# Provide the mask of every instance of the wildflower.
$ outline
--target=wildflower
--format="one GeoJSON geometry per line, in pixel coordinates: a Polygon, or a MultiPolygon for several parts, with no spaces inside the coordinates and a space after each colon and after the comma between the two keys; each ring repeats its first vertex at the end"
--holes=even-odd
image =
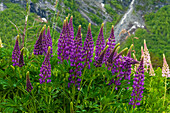
{"type": "Polygon", "coordinates": [[[146,40],[144,40],[144,52],[143,50],[144,58],[144,65],[145,69],[144,69],[147,73],[148,68],[150,64],[149,62],[150,60],[150,55],[146,45],[146,40]]]}
{"type": "Polygon", "coordinates": [[[101,50],[102,52],[105,47],[105,42],[103,34],[103,29],[104,23],[102,23],[98,37],[96,43],[95,55],[95,59],[94,57],[95,61],[97,61],[100,54],[101,54],[101,50]]]}
{"type": "Polygon", "coordinates": [[[23,49],[22,47],[21,52],[19,59],[19,67],[21,67],[25,65],[23,55],[24,47],[23,49]]]}
{"type": "Polygon", "coordinates": [[[18,45],[19,34],[16,39],[16,41],[12,55],[12,58],[13,66],[19,65],[19,60],[20,54],[19,43],[18,45]]]}
{"type": "MultiPolygon", "coordinates": [[[[48,46],[50,45],[50,47],[52,43],[52,40],[51,42],[49,37],[48,36],[49,39],[47,39],[47,35],[45,34],[46,32],[46,26],[45,24],[42,32],[42,46],[43,54],[46,55],[48,50],[48,46]],[[50,43],[51,43],[51,44],[50,44],[50,43]]],[[[53,48],[51,48],[51,49],[52,49],[53,48]]]]}
{"type": "Polygon", "coordinates": [[[106,52],[106,58],[105,59],[107,63],[108,58],[110,55],[115,46],[115,41],[114,30],[114,26],[112,26],[110,36],[108,39],[107,45],[109,45],[109,47],[106,52]]]}
{"type": "Polygon", "coordinates": [[[70,70],[70,74],[69,78],[68,78],[70,82],[69,81],[68,86],[69,88],[71,84],[73,84],[78,87],[79,90],[80,88],[80,83],[81,79],[78,77],[80,77],[82,73],[81,71],[83,67],[82,62],[82,42],[81,29],[81,25],[79,25],[77,36],[75,38],[74,42],[74,46],[72,48],[72,52],[70,56],[70,60],[72,69],[70,70]]]}
{"type": "Polygon", "coordinates": [[[66,40],[66,20],[64,20],[62,31],[60,35],[60,38],[58,40],[58,54],[57,52],[58,56],[58,58],[61,62],[65,61],[63,60],[67,58],[65,58],[65,54],[66,40]]]}
{"type": "Polygon", "coordinates": [[[46,37],[47,35],[47,39],[48,43],[47,41],[48,45],[48,48],[50,45],[51,49],[51,55],[53,53],[52,50],[53,50],[52,47],[52,39],[50,33],[50,27],[48,26],[47,33],[46,37]]]}
{"type": "Polygon", "coordinates": [[[66,17],[66,45],[65,49],[66,53],[65,51],[66,59],[68,60],[70,58],[72,49],[74,48],[72,48],[74,45],[74,32],[72,23],[72,19],[73,17],[70,18],[70,22],[68,24],[68,17],[66,17]]]}
{"type": "Polygon", "coordinates": [[[150,67],[149,65],[150,69],[149,75],[151,76],[155,76],[154,70],[152,66],[151,61],[150,62],[150,67]]]}
{"type": "Polygon", "coordinates": [[[26,90],[29,92],[31,92],[31,91],[33,88],[30,81],[29,74],[29,70],[26,74],[26,88],[27,86],[26,90]]]}
{"type": "Polygon", "coordinates": [[[46,82],[46,78],[47,79],[47,84],[48,82],[52,82],[50,81],[52,80],[48,79],[47,78],[51,77],[51,69],[50,58],[50,54],[51,48],[49,45],[48,50],[48,51],[43,63],[42,62],[42,67],[40,68],[40,72],[39,76],[42,77],[38,80],[40,80],[40,84],[44,83],[45,82],[46,82]]]}
{"type": "Polygon", "coordinates": [[[88,69],[90,69],[90,62],[92,62],[93,53],[94,49],[94,45],[93,38],[91,32],[91,23],[89,23],[87,35],[84,43],[83,52],[83,56],[81,56],[85,59],[83,59],[85,62],[84,66],[88,65],[88,69]]]}
{"type": "Polygon", "coordinates": [[[167,78],[170,77],[170,72],[169,67],[166,60],[164,53],[163,55],[163,63],[162,72],[162,76],[167,78]]]}
{"type": "Polygon", "coordinates": [[[133,89],[132,94],[131,93],[132,98],[131,98],[129,103],[131,106],[132,104],[134,109],[136,105],[140,105],[140,100],[141,102],[143,95],[142,97],[144,86],[143,88],[144,82],[144,63],[143,65],[144,61],[144,59],[142,56],[140,63],[140,64],[136,72],[135,77],[133,83],[133,87],[132,85],[133,89]]]}
{"type": "Polygon", "coordinates": [[[43,27],[40,33],[38,40],[37,40],[35,45],[34,46],[34,54],[37,55],[43,55],[43,49],[42,40],[43,32],[45,28],[43,27]]]}

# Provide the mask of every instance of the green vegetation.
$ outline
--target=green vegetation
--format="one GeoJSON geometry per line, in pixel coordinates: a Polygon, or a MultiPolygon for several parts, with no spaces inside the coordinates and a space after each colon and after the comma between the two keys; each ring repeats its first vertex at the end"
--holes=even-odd
{"type": "MultiPolygon", "coordinates": [[[[124,42],[125,46],[129,46],[132,42],[133,40],[134,44],[134,48],[137,53],[139,53],[141,48],[141,45],[143,45],[143,40],[146,39],[146,42],[151,55],[151,59],[154,67],[162,66],[162,54],[165,53],[166,58],[167,56],[167,61],[169,65],[170,63],[170,26],[170,6],[165,6],[163,7],[155,13],[152,13],[145,15],[146,26],[148,30],[148,32],[144,29],[138,29],[135,34],[128,38],[126,42],[125,43],[124,42]],[[133,39],[133,37],[137,37],[140,39],[133,39]]],[[[137,54],[138,59],[140,56],[140,54],[137,54]]]]}

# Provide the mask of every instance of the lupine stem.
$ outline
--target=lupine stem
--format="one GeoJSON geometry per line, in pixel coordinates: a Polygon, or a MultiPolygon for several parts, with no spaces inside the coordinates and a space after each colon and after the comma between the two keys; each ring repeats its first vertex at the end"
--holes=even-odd
{"type": "MultiPolygon", "coordinates": [[[[80,83],[80,87],[83,87],[82,86],[82,82],[84,78],[85,73],[87,68],[87,66],[85,66],[84,69],[82,76],[81,82],[80,83]]],[[[76,103],[76,107],[77,105],[79,100],[80,94],[81,92],[79,90],[78,95],[76,103]]],[[[80,88],[80,89],[81,89],[82,88],[80,88]]],[[[77,109],[76,108],[76,110],[77,110],[77,109]]]]}
{"type": "Polygon", "coordinates": [[[89,93],[89,89],[94,78],[97,70],[97,68],[96,68],[91,80],[88,86],[87,92],[88,91],[89,93]]]}
{"type": "Polygon", "coordinates": [[[165,91],[164,96],[163,107],[164,107],[166,96],[166,92],[167,86],[166,88],[167,76],[165,79],[165,91]]]}

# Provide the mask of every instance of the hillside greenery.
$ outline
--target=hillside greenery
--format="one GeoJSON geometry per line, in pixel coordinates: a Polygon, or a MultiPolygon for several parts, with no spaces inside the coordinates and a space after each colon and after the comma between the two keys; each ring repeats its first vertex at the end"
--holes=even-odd
{"type": "MultiPolygon", "coordinates": [[[[141,50],[141,45],[143,45],[144,41],[144,39],[146,39],[146,43],[151,55],[151,59],[154,67],[162,66],[162,54],[165,53],[166,58],[167,56],[167,61],[169,65],[170,63],[170,26],[170,6],[168,5],[169,6],[165,6],[160,9],[155,13],[151,13],[144,16],[146,24],[147,31],[146,29],[138,29],[135,34],[136,35],[132,35],[121,45],[128,46],[132,43],[134,43],[134,48],[137,53],[139,53],[141,50]],[[132,37],[137,37],[140,39],[135,39],[132,37]]],[[[139,59],[140,55],[140,54],[136,54],[136,55],[139,59]]]]}

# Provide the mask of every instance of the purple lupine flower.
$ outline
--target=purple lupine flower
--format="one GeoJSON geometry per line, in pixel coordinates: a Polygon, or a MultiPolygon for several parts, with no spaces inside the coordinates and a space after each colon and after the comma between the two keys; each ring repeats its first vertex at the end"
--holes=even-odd
{"type": "Polygon", "coordinates": [[[80,89],[80,85],[81,79],[78,77],[80,77],[82,73],[81,71],[83,67],[82,62],[82,42],[81,29],[81,25],[79,25],[77,36],[75,38],[74,43],[74,47],[73,45],[70,57],[70,60],[72,69],[70,71],[71,74],[70,74],[69,78],[68,78],[70,82],[69,81],[68,86],[69,88],[71,84],[76,84],[74,85],[78,87],[78,91],[80,89]]]}
{"type": "Polygon", "coordinates": [[[52,39],[50,33],[50,27],[48,26],[47,33],[46,37],[47,35],[48,47],[50,46],[51,48],[51,57],[53,52],[52,49],[53,51],[52,46],[52,39]]]}
{"type": "Polygon", "coordinates": [[[29,92],[31,92],[31,91],[33,88],[30,81],[29,74],[29,70],[26,74],[26,88],[27,86],[26,90],[29,92]]]}
{"type": "Polygon", "coordinates": [[[73,36],[74,36],[74,32],[73,23],[73,16],[71,16],[69,22],[69,27],[72,34],[73,32],[73,36]]]}
{"type": "Polygon", "coordinates": [[[94,58],[96,62],[98,60],[99,56],[104,49],[105,47],[105,42],[103,34],[103,29],[104,23],[102,23],[98,37],[96,43],[95,56],[94,58]]]}
{"type": "Polygon", "coordinates": [[[42,77],[38,80],[40,80],[40,84],[44,83],[45,82],[46,82],[46,78],[47,79],[47,84],[48,82],[52,82],[50,81],[52,80],[48,79],[47,78],[51,77],[51,69],[50,58],[51,48],[49,45],[48,50],[48,51],[43,63],[42,62],[42,67],[40,68],[40,72],[39,76],[42,77]]]}
{"type": "Polygon", "coordinates": [[[43,54],[46,55],[48,50],[48,48],[50,41],[49,43],[50,39],[48,42],[47,35],[45,34],[46,32],[46,25],[44,25],[44,29],[42,33],[42,46],[43,54]]]}
{"type": "MultiPolygon", "coordinates": [[[[69,25],[68,21],[68,17],[66,17],[66,41],[65,54],[65,58],[68,60],[69,59],[71,54],[70,54],[73,46],[74,44],[73,45],[74,41],[73,43],[74,37],[74,32],[70,29],[72,29],[74,28],[70,28],[71,24],[71,22],[69,27],[69,25]]],[[[71,20],[70,19],[70,21],[71,21],[71,20]]]]}
{"type": "Polygon", "coordinates": [[[89,23],[87,35],[84,43],[83,52],[83,59],[84,57],[83,61],[85,61],[85,62],[84,66],[88,65],[88,69],[90,69],[90,62],[92,62],[93,53],[94,49],[94,45],[93,38],[91,32],[91,23],[89,23]]]}
{"type": "Polygon", "coordinates": [[[13,66],[19,65],[19,62],[20,52],[18,38],[19,40],[19,34],[16,39],[16,41],[12,54],[12,58],[13,66]]]}
{"type": "Polygon", "coordinates": [[[65,61],[63,60],[67,58],[65,58],[65,54],[66,40],[66,20],[64,20],[62,32],[61,31],[60,38],[58,40],[58,50],[57,48],[58,54],[57,52],[58,56],[58,58],[61,62],[65,61]]]}
{"type": "Polygon", "coordinates": [[[115,46],[115,41],[114,30],[114,26],[112,25],[110,37],[109,36],[108,41],[106,45],[109,45],[109,47],[106,52],[106,62],[108,58],[115,46]]]}
{"type": "Polygon", "coordinates": [[[43,49],[42,45],[43,47],[42,42],[42,37],[44,29],[44,27],[43,27],[40,34],[38,39],[37,40],[35,45],[34,46],[34,55],[43,55],[43,49]]]}
{"type": "Polygon", "coordinates": [[[131,93],[132,98],[131,98],[129,103],[131,106],[132,104],[134,109],[136,105],[140,105],[140,100],[141,102],[143,95],[142,97],[144,86],[143,88],[144,82],[144,60],[143,55],[140,62],[140,64],[135,75],[135,77],[133,83],[133,87],[132,85],[133,89],[132,94],[131,93]]]}
{"type": "Polygon", "coordinates": [[[19,67],[21,67],[25,65],[23,55],[24,48],[22,48],[21,53],[19,59],[19,67]]]}

